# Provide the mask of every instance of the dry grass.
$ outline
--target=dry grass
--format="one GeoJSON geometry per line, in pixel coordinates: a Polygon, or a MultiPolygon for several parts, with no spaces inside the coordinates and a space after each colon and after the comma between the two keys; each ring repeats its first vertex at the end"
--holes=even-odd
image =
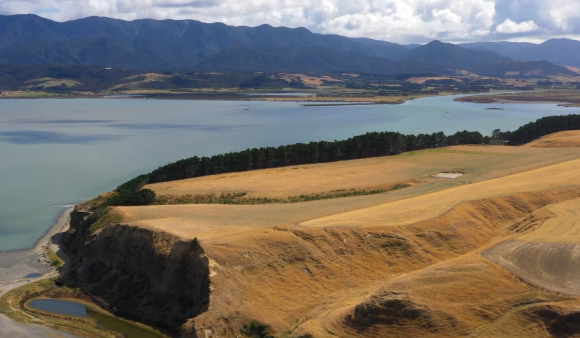
{"type": "Polygon", "coordinates": [[[554,217],[544,223],[539,229],[534,232],[517,238],[520,241],[544,243],[575,244],[580,244],[580,200],[575,200],[564,202],[551,206],[548,208],[554,215],[554,217]]]}
{"type": "Polygon", "coordinates": [[[247,192],[247,197],[288,198],[286,197],[324,193],[338,190],[363,189],[370,190],[387,188],[396,184],[413,181],[445,186],[446,187],[462,184],[466,182],[476,182],[519,172],[580,157],[576,150],[570,149],[549,150],[545,149],[529,149],[510,147],[473,146],[461,146],[406,153],[402,155],[322,164],[304,165],[255,171],[217,175],[177,181],[161,183],[145,186],[160,195],[199,195],[247,192]],[[466,172],[459,180],[443,180],[432,178],[432,174],[453,171],[466,172]]]}
{"type": "MultiPolygon", "coordinates": [[[[184,205],[117,208],[125,223],[174,234],[186,239],[198,238],[209,260],[212,291],[210,309],[185,325],[223,337],[235,336],[242,325],[255,320],[271,325],[277,335],[290,330],[293,336],[309,333],[316,337],[550,337],[550,325],[542,315],[547,307],[574,314],[580,306],[579,299],[555,295],[526,284],[510,274],[515,272],[504,265],[499,266],[478,256],[479,252],[514,236],[524,236],[538,229],[536,236],[563,238],[576,235],[574,214],[580,191],[576,186],[580,180],[580,155],[574,148],[556,148],[465,146],[409,153],[399,156],[220,175],[148,186],[158,193],[187,193],[200,194],[245,191],[255,197],[282,197],[350,188],[378,187],[408,180],[420,183],[412,187],[391,193],[289,204],[245,205],[184,205]],[[461,171],[467,174],[455,180],[433,178],[429,175],[443,171],[461,171]],[[544,223],[554,213],[561,216],[544,223]]],[[[575,281],[574,260],[567,260],[564,264],[575,281]]]]}
{"type": "Polygon", "coordinates": [[[306,85],[311,86],[320,86],[328,82],[339,83],[346,82],[343,80],[335,79],[328,76],[317,77],[309,76],[301,74],[290,74],[282,73],[278,75],[281,79],[288,81],[293,79],[298,78],[306,85]]]}
{"type": "Polygon", "coordinates": [[[567,297],[553,295],[528,286],[502,269],[474,254],[470,254],[460,258],[400,277],[387,283],[361,302],[328,313],[303,325],[310,332],[316,332],[316,337],[450,337],[552,337],[550,333],[540,320],[529,315],[529,308],[548,304],[553,305],[565,301],[567,297]]]}
{"type": "MultiPolygon", "coordinates": [[[[580,194],[579,189],[566,189],[555,191],[520,195],[462,204],[446,215],[412,226],[394,227],[338,228],[317,228],[289,227],[274,229],[256,229],[244,233],[207,239],[201,243],[210,261],[212,281],[212,300],[209,311],[195,318],[196,328],[213,327],[217,332],[250,319],[255,319],[273,326],[278,333],[290,329],[299,331],[302,324],[314,320],[319,323],[326,323],[325,318],[344,308],[357,304],[374,292],[387,281],[458,257],[484,246],[501,234],[516,220],[551,203],[577,198],[580,194]],[[227,318],[228,325],[217,318],[227,318]]],[[[486,286],[487,278],[477,285],[478,274],[463,285],[471,288],[461,291],[466,295],[486,286]]],[[[306,324],[306,330],[316,337],[324,337],[311,326],[306,324]]],[[[510,294],[510,283],[493,292],[510,294]]],[[[449,298],[453,297],[455,289],[451,288],[446,291],[449,298]]],[[[430,329],[418,327],[417,332],[429,333],[430,329]]],[[[425,287],[436,280],[422,280],[425,287]]],[[[353,337],[359,334],[345,334],[338,336],[353,337]]],[[[466,299],[463,306],[469,305],[466,299]]]]}
{"type": "Polygon", "coordinates": [[[575,67],[571,66],[567,66],[565,65],[564,67],[573,72],[577,72],[575,73],[580,74],[580,68],[575,67]]]}
{"type": "Polygon", "coordinates": [[[466,201],[531,191],[538,191],[573,185],[577,185],[580,180],[579,159],[496,179],[471,184],[399,201],[330,216],[301,223],[302,226],[317,227],[346,226],[350,227],[363,226],[397,226],[411,224],[432,218],[442,214],[459,204],[466,201]]]}
{"type": "Polygon", "coordinates": [[[568,147],[580,147],[580,131],[564,131],[545,136],[539,139],[524,145],[524,147],[549,148],[568,147]]]}
{"type": "Polygon", "coordinates": [[[452,80],[457,82],[460,83],[462,82],[462,79],[458,78],[448,77],[415,77],[407,80],[408,82],[416,84],[423,84],[427,81],[432,80],[452,80]]]}
{"type": "Polygon", "coordinates": [[[148,186],[161,195],[165,192],[198,194],[245,191],[252,197],[280,197],[285,193],[291,196],[351,187],[364,188],[390,185],[401,180],[414,178],[425,183],[391,193],[289,204],[247,205],[171,205],[117,208],[125,223],[167,232],[186,238],[198,237],[202,241],[247,233],[254,230],[299,224],[308,227],[351,226],[390,226],[410,224],[436,217],[465,201],[530,191],[538,191],[576,184],[580,172],[575,169],[578,161],[557,164],[553,167],[541,167],[546,164],[580,156],[577,152],[564,148],[558,150],[506,147],[456,147],[447,149],[409,153],[399,156],[239,173],[212,176],[148,186]],[[467,173],[459,179],[436,179],[429,176],[440,171],[459,171],[467,173]],[[515,176],[488,179],[516,172],[515,176]],[[470,181],[479,183],[465,184],[470,181]],[[538,167],[542,168],[523,172],[538,167]]]}
{"type": "Polygon", "coordinates": [[[114,86],[109,89],[111,91],[116,89],[123,88],[130,90],[138,89],[140,85],[146,84],[146,83],[158,81],[162,81],[167,78],[171,78],[171,75],[165,75],[154,73],[148,73],[144,74],[139,74],[128,77],[122,80],[129,81],[124,83],[114,86]]]}
{"type": "Polygon", "coordinates": [[[67,87],[72,87],[84,85],[77,81],[72,80],[68,79],[59,79],[48,77],[26,81],[30,85],[22,87],[25,89],[28,89],[36,87],[41,87],[44,89],[54,87],[58,87],[63,85],[67,87]]]}

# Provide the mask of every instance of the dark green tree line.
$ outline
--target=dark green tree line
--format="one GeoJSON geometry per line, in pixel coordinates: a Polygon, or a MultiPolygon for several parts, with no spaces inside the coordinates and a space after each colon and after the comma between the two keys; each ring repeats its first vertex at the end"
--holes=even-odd
{"type": "Polygon", "coordinates": [[[150,205],[155,199],[155,193],[148,189],[142,189],[146,184],[171,181],[225,173],[246,171],[305,164],[326,163],[347,160],[396,155],[406,152],[434,148],[457,145],[489,143],[493,140],[509,140],[509,145],[520,145],[552,133],[568,130],[580,130],[580,114],[544,117],[523,126],[513,132],[502,132],[498,129],[493,131],[491,137],[485,136],[478,132],[464,130],[447,136],[442,132],[430,134],[406,135],[395,132],[371,132],[340,141],[300,143],[276,147],[256,148],[216,155],[209,157],[191,157],[161,167],[146,175],[142,175],[123,184],[116,189],[117,194],[109,198],[108,205],[150,205]]]}
{"type": "Polygon", "coordinates": [[[541,118],[533,122],[527,124],[519,128],[510,134],[509,145],[521,145],[533,141],[546,135],[562,131],[571,130],[580,130],[580,115],[572,114],[573,115],[550,116],[541,118]]]}

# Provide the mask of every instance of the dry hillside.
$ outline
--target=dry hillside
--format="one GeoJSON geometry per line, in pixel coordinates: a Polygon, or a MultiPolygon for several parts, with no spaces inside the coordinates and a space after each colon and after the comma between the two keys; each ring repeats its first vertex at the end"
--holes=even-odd
{"type": "Polygon", "coordinates": [[[580,131],[564,131],[545,136],[535,141],[531,142],[524,146],[525,147],[547,148],[570,147],[580,147],[580,131]]]}
{"type": "MultiPolygon", "coordinates": [[[[386,188],[402,183],[411,183],[408,188],[371,195],[300,202],[245,205],[194,204],[115,208],[127,230],[114,230],[128,235],[134,225],[160,246],[154,257],[178,256],[170,248],[197,239],[203,251],[199,265],[207,264],[210,283],[209,307],[182,326],[182,337],[240,337],[240,327],[254,320],[268,325],[277,337],[580,337],[580,239],[577,227],[580,201],[580,151],[576,148],[465,146],[409,153],[398,156],[219,175],[150,185],[158,195],[195,195],[246,192],[248,196],[281,198],[352,190],[386,188]],[[463,172],[463,176],[455,179],[437,178],[431,176],[441,172],[463,172]],[[162,245],[164,236],[172,237],[171,244],[162,245]]],[[[108,240],[106,226],[98,236],[104,248],[108,240]]],[[[143,247],[143,241],[131,245],[143,247]]],[[[159,288],[168,288],[165,280],[159,288]]],[[[117,243],[122,250],[128,245],[117,243]]]]}

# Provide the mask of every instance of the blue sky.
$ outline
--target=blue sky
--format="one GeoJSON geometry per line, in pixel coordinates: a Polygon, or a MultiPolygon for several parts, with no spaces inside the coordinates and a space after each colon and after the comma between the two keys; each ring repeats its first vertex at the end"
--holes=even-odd
{"type": "Polygon", "coordinates": [[[365,0],[149,0],[0,0],[0,15],[34,13],[53,20],[63,21],[90,16],[104,16],[128,20],[144,18],[163,19],[193,19],[205,22],[222,22],[232,25],[255,26],[266,23],[276,26],[305,27],[317,33],[336,34],[354,37],[365,37],[401,43],[423,43],[436,39],[451,42],[488,41],[504,40],[540,42],[553,37],[567,37],[580,40],[580,0],[365,0]]]}

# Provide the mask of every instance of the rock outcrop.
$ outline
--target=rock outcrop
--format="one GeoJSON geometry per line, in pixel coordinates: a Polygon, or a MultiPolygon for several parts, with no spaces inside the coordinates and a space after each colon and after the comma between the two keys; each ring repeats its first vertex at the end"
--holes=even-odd
{"type": "Polygon", "coordinates": [[[62,281],[67,285],[77,287],[116,314],[165,329],[178,336],[182,324],[187,320],[207,310],[209,303],[209,264],[204,251],[196,240],[184,241],[177,237],[167,234],[111,222],[98,229],[90,227],[89,214],[80,205],[71,214],[71,229],[65,242],[67,249],[74,258],[70,272],[62,281]]]}

